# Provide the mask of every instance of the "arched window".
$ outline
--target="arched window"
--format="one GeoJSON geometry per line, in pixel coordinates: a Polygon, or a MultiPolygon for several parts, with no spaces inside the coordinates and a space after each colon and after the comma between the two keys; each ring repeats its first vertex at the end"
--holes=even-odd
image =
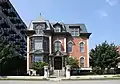
{"type": "Polygon", "coordinates": [[[56,41],[54,44],[54,51],[61,51],[61,42],[60,41],[56,41]]]}
{"type": "Polygon", "coordinates": [[[80,60],[80,67],[84,67],[84,57],[81,57],[80,60]]]}
{"type": "Polygon", "coordinates": [[[80,52],[84,52],[84,43],[82,41],[80,44],[80,52]]]}
{"type": "Polygon", "coordinates": [[[72,42],[69,42],[68,45],[68,52],[72,52],[72,42]]]}

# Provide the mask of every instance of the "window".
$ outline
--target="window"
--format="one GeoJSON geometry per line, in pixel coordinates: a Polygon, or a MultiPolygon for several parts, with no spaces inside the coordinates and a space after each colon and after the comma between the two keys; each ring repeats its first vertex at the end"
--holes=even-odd
{"type": "Polygon", "coordinates": [[[42,40],[35,40],[35,50],[43,49],[42,48],[42,40]]]}
{"type": "Polygon", "coordinates": [[[45,24],[40,24],[36,26],[35,29],[36,34],[42,34],[45,27],[45,24]]]}
{"type": "Polygon", "coordinates": [[[84,57],[81,57],[80,60],[80,67],[84,67],[84,57]]]}
{"type": "Polygon", "coordinates": [[[31,47],[30,50],[34,50],[34,39],[32,38],[30,38],[31,43],[31,47]]]}
{"type": "Polygon", "coordinates": [[[68,52],[72,52],[72,42],[69,42],[68,45],[68,52]]]}
{"type": "Polygon", "coordinates": [[[80,44],[80,52],[84,52],[84,43],[82,41],[80,44]]]}
{"type": "Polygon", "coordinates": [[[53,51],[58,51],[59,50],[60,52],[61,48],[61,42],[60,41],[56,41],[54,44],[54,48],[55,50],[53,51]]]}
{"type": "Polygon", "coordinates": [[[47,40],[44,40],[44,42],[43,46],[45,51],[47,51],[47,47],[48,49],[47,44],[47,40]]]}
{"type": "Polygon", "coordinates": [[[39,29],[36,29],[35,32],[37,34],[39,34],[39,29]]]}
{"type": "Polygon", "coordinates": [[[56,26],[55,28],[55,32],[61,32],[61,27],[60,26],[56,26]]]}
{"type": "Polygon", "coordinates": [[[39,26],[44,29],[45,28],[45,24],[40,24],[39,26]]]}
{"type": "Polygon", "coordinates": [[[34,62],[38,62],[43,61],[43,56],[39,55],[34,55],[34,62]]]}
{"type": "Polygon", "coordinates": [[[70,28],[71,30],[71,35],[74,36],[79,36],[79,28],[70,28]]]}

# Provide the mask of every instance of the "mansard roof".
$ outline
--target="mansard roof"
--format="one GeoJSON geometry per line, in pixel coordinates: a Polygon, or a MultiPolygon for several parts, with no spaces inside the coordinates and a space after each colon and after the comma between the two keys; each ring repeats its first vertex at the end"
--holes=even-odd
{"type": "MultiPolygon", "coordinates": [[[[61,25],[62,29],[62,32],[69,32],[70,34],[71,30],[70,32],[70,27],[80,27],[80,31],[81,35],[83,34],[90,34],[92,33],[88,33],[86,28],[85,24],[66,24],[62,22],[52,22],[52,23],[48,21],[50,20],[46,20],[41,16],[40,16],[35,20],[31,21],[30,26],[29,24],[28,30],[33,30],[33,23],[40,23],[45,22],[47,26],[46,30],[54,30],[55,29],[54,25],[61,25]]],[[[88,36],[89,36],[90,35],[88,35],[88,36]]]]}
{"type": "Polygon", "coordinates": [[[73,26],[74,27],[75,26],[79,26],[81,30],[80,33],[88,33],[86,28],[85,24],[65,24],[66,29],[69,33],[70,32],[70,28],[68,27],[73,26]]]}

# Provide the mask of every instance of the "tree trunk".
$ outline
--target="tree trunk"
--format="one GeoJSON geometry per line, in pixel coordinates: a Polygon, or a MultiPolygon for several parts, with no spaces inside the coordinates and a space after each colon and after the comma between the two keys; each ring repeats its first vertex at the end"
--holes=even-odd
{"type": "Polygon", "coordinates": [[[101,75],[104,75],[105,73],[105,68],[101,68],[101,75]]]}

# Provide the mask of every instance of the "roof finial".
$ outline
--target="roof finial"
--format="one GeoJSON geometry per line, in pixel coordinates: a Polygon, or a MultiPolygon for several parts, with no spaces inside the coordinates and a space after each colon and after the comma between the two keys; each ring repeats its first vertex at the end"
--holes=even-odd
{"type": "Polygon", "coordinates": [[[41,12],[40,15],[41,17],[41,12]]]}

